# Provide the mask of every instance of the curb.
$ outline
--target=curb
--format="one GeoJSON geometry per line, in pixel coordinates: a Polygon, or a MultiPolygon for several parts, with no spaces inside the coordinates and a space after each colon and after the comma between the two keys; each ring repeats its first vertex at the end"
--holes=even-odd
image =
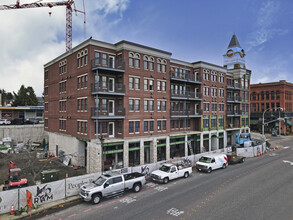
{"type": "MultiPolygon", "coordinates": [[[[80,199],[79,195],[75,196],[72,196],[65,199],[60,200],[46,204],[42,205],[36,209],[32,209],[31,212],[31,216],[37,215],[38,214],[44,211],[46,211],[54,208],[61,207],[65,204],[67,203],[76,201],[80,199]]],[[[17,216],[15,215],[11,215],[8,213],[0,215],[0,219],[5,219],[9,220],[20,219],[28,217],[30,217],[30,213],[22,212],[22,214],[17,216]]]]}

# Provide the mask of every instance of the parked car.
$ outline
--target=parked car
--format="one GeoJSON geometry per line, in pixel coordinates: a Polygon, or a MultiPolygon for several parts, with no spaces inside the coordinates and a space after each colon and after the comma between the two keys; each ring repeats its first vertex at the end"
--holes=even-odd
{"type": "Polygon", "coordinates": [[[25,123],[23,118],[16,118],[12,120],[11,123],[11,124],[16,125],[23,125],[25,123]]]}
{"type": "Polygon", "coordinates": [[[196,161],[196,169],[199,171],[205,171],[209,173],[211,173],[213,170],[221,168],[225,169],[228,165],[228,159],[226,154],[213,154],[209,155],[206,155],[201,157],[197,163],[196,161]]]}
{"type": "Polygon", "coordinates": [[[156,170],[151,173],[151,177],[153,181],[154,181],[166,184],[171,180],[176,179],[182,177],[187,178],[192,172],[192,167],[187,167],[182,165],[170,164],[165,164],[158,170],[156,170]]]}
{"type": "Polygon", "coordinates": [[[113,173],[99,176],[96,180],[91,183],[87,184],[81,186],[79,196],[85,201],[92,201],[92,203],[97,204],[101,201],[102,198],[106,198],[115,196],[119,195],[123,193],[127,190],[132,190],[135,192],[139,192],[144,184],[146,183],[145,175],[140,173],[135,172],[135,173],[124,174],[122,175],[113,173]]]}
{"type": "Polygon", "coordinates": [[[10,125],[11,123],[12,122],[8,119],[0,119],[0,125],[10,125]]]}
{"type": "Polygon", "coordinates": [[[242,156],[238,156],[234,153],[231,154],[227,154],[228,161],[228,165],[229,164],[244,163],[245,162],[245,158],[247,157],[242,156]]]}
{"type": "Polygon", "coordinates": [[[25,124],[39,124],[39,121],[34,119],[30,119],[26,120],[25,124]]]}

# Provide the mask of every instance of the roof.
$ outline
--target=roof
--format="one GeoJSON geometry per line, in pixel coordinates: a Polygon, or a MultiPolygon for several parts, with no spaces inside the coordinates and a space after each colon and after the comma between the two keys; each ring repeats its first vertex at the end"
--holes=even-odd
{"type": "Polygon", "coordinates": [[[237,47],[241,48],[240,44],[235,34],[233,34],[233,35],[230,42],[228,47],[227,48],[227,49],[235,47],[237,47]]]}

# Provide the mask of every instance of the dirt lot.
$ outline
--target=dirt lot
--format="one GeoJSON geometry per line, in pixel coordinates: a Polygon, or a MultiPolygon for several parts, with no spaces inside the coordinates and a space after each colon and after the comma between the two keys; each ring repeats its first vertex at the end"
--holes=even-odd
{"type": "MultiPolygon", "coordinates": [[[[17,167],[22,169],[21,178],[28,178],[28,185],[34,185],[40,183],[41,177],[41,172],[44,170],[56,169],[59,170],[59,179],[64,179],[66,176],[66,172],[68,175],[68,177],[71,177],[85,174],[85,168],[74,169],[72,166],[67,166],[62,163],[58,160],[55,159],[57,158],[41,159],[37,158],[37,152],[43,152],[41,151],[22,150],[20,153],[6,154],[0,153],[0,185],[4,184],[5,181],[8,180],[8,165],[9,161],[13,161],[17,167]]],[[[3,190],[1,186],[0,191],[3,190]]]]}

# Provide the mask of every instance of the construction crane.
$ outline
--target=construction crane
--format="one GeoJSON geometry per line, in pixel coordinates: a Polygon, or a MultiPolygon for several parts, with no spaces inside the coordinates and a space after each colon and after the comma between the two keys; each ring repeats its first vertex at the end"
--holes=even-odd
{"type": "MultiPolygon", "coordinates": [[[[84,14],[84,24],[85,22],[85,9],[84,7],[84,11],[76,10],[74,0],[61,1],[57,2],[45,2],[43,3],[39,1],[32,3],[24,4],[20,5],[20,0],[17,0],[15,5],[0,5],[0,10],[6,10],[19,9],[32,8],[47,7],[51,8],[55,6],[66,6],[66,51],[68,51],[72,49],[72,14],[73,10],[77,15],[77,12],[84,14]],[[71,8],[73,4],[74,8],[71,8]]],[[[84,6],[84,0],[83,1],[83,8],[84,6]]]]}

